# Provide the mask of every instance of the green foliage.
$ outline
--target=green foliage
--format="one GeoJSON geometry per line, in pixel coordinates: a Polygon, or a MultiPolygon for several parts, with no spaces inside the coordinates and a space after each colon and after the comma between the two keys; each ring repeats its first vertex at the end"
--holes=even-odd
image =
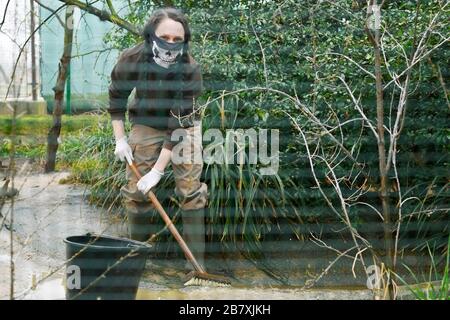
{"type": "MultiPolygon", "coordinates": [[[[284,184],[290,181],[282,181],[279,173],[272,175],[261,175],[261,163],[251,164],[248,158],[249,152],[249,140],[240,140],[244,132],[237,131],[253,120],[254,115],[248,112],[247,102],[240,99],[237,95],[211,104],[204,112],[202,124],[204,130],[220,128],[224,141],[219,143],[212,141],[205,148],[217,150],[213,155],[221,160],[226,159],[229,147],[236,153],[231,164],[226,161],[205,164],[204,172],[210,195],[209,199],[211,234],[219,236],[221,240],[227,239],[235,241],[239,239],[249,238],[259,241],[275,227],[272,222],[286,216],[288,211],[284,184]],[[245,150],[244,157],[241,162],[237,150],[245,150]]],[[[269,125],[263,121],[257,128],[262,130],[269,125]]],[[[270,145],[267,150],[270,152],[270,145]]]]}
{"type": "Polygon", "coordinates": [[[427,246],[431,263],[429,272],[427,276],[422,277],[422,279],[417,278],[416,274],[411,269],[406,266],[413,278],[416,284],[407,283],[403,278],[397,275],[397,276],[402,283],[408,287],[408,288],[417,300],[450,300],[450,280],[449,276],[450,248],[450,236],[448,239],[447,251],[445,256],[437,255],[431,251],[429,246],[427,246]],[[425,287],[420,285],[423,280],[427,284],[425,287]]]}
{"type": "Polygon", "coordinates": [[[113,154],[114,148],[114,140],[110,122],[107,116],[104,114],[93,117],[92,125],[87,126],[76,134],[68,136],[60,146],[58,153],[58,160],[69,165],[71,169],[71,175],[68,181],[78,183],[88,184],[90,187],[90,201],[95,204],[107,208],[112,207],[120,203],[119,191],[121,186],[125,183],[124,168],[123,163],[116,161],[113,154]]]}
{"type": "MultiPolygon", "coordinates": [[[[23,115],[16,119],[16,156],[34,159],[43,162],[46,155],[46,141],[48,132],[52,124],[52,116],[48,115],[43,116],[33,115],[23,115]]],[[[61,137],[64,142],[67,136],[70,141],[71,135],[76,133],[84,128],[92,126],[98,119],[90,115],[82,115],[74,117],[63,115],[62,120],[61,137]]],[[[1,115],[0,118],[0,157],[9,157],[12,144],[11,129],[12,121],[11,116],[1,115]]],[[[60,167],[68,164],[64,164],[58,163],[60,167]]]]}
{"type": "MultiPolygon", "coordinates": [[[[41,116],[33,115],[25,115],[16,119],[16,135],[41,136],[46,136],[52,124],[52,116],[50,115],[41,116]]],[[[89,115],[82,115],[74,117],[63,115],[62,118],[62,126],[61,131],[62,135],[73,132],[92,125],[96,118],[89,115]]],[[[0,115],[0,135],[11,135],[11,128],[12,120],[10,115],[0,115]]]]}
{"type": "MultiPolygon", "coordinates": [[[[215,98],[224,91],[266,86],[297,98],[320,120],[330,128],[360,116],[339,77],[346,80],[354,95],[358,97],[369,119],[376,118],[375,83],[370,73],[374,72],[374,60],[373,49],[365,33],[366,9],[364,2],[348,0],[342,1],[243,1],[203,1],[187,2],[174,0],[174,6],[182,8],[189,17],[193,36],[191,48],[193,56],[202,66],[206,91],[199,104],[215,98]]],[[[321,147],[324,156],[338,152],[336,172],[351,180],[357,175],[353,162],[342,156],[328,137],[317,133],[323,131],[288,98],[273,91],[257,90],[245,90],[238,93],[239,113],[234,115],[232,99],[227,99],[221,108],[231,115],[225,127],[272,127],[281,129],[281,166],[278,181],[282,181],[289,187],[270,182],[278,190],[275,196],[278,200],[281,191],[296,218],[292,224],[294,229],[300,218],[327,221],[337,219],[329,214],[310,172],[304,144],[286,117],[286,111],[305,129],[310,148],[321,147]]],[[[439,80],[439,73],[448,74],[448,52],[442,46],[412,69],[408,107],[398,147],[397,165],[399,169],[399,182],[409,197],[423,197],[430,187],[434,190],[444,190],[448,180],[448,160],[449,133],[446,125],[449,114],[444,90],[439,80]]],[[[247,165],[243,167],[212,166],[207,169],[213,193],[213,216],[225,219],[225,227],[219,234],[235,237],[245,228],[237,229],[237,222],[249,223],[254,237],[258,239],[274,225],[265,201],[256,215],[263,214],[259,221],[265,227],[256,227],[254,218],[247,220],[252,206],[246,204],[245,197],[251,199],[264,190],[265,185],[255,173],[255,168],[247,165]],[[241,190],[236,186],[244,186],[251,191],[241,190]],[[226,202],[219,197],[231,197],[226,202]],[[236,183],[228,183],[232,177],[236,183]],[[239,215],[244,220],[234,219],[239,215]]],[[[442,9],[442,1],[419,2],[388,1],[383,9],[383,47],[386,54],[382,69],[385,82],[391,80],[391,73],[400,74],[407,66],[405,56],[409,58],[434,15],[442,9]]],[[[370,130],[359,121],[352,121],[343,126],[336,137],[364,163],[369,181],[357,181],[356,185],[367,184],[366,191],[376,190],[378,182],[378,158],[376,142],[370,130]]],[[[137,25],[143,25],[154,6],[149,3],[138,2],[129,7],[129,14],[124,18],[137,25]]],[[[317,177],[333,204],[338,204],[336,192],[326,183],[330,172],[323,162],[317,161],[315,165],[317,177]]],[[[390,115],[395,109],[401,92],[392,84],[384,91],[386,124],[391,123],[390,115]]],[[[121,50],[141,41],[116,29],[106,38],[121,50]]],[[[444,13],[436,21],[435,32],[429,37],[427,49],[436,44],[449,32],[444,13]]],[[[443,245],[449,222],[448,211],[430,217],[443,225],[441,236],[433,235],[443,245]]],[[[433,192],[439,196],[426,199],[429,208],[440,208],[448,195],[447,191],[433,192]]],[[[356,206],[349,209],[350,217],[356,221],[365,221],[371,213],[356,206]]],[[[414,214],[418,210],[417,203],[412,203],[403,210],[411,215],[410,222],[421,221],[424,215],[414,214]]],[[[218,120],[218,102],[206,105],[205,116],[218,120]]],[[[431,235],[424,229],[412,234],[405,230],[406,242],[420,235],[425,238],[431,235]]],[[[344,194],[351,194],[355,184],[342,185],[344,194]]],[[[372,205],[379,208],[378,197],[369,197],[372,205]]],[[[392,169],[388,178],[394,185],[394,173],[392,169]]],[[[209,119],[206,128],[217,126],[209,119]]],[[[392,192],[393,202],[399,198],[392,192]]]]}
{"type": "MultiPolygon", "coordinates": [[[[192,54],[202,67],[206,91],[197,103],[204,108],[204,128],[276,128],[280,130],[280,168],[277,176],[263,177],[258,174],[258,166],[246,164],[242,166],[211,165],[205,168],[205,177],[210,189],[210,224],[213,237],[236,241],[241,238],[257,242],[266,239],[289,237],[294,234],[297,239],[305,239],[309,234],[308,228],[302,228],[303,223],[309,225],[340,222],[340,218],[330,211],[317,187],[318,181],[333,206],[339,208],[340,204],[336,191],[330,183],[330,169],[319,157],[314,159],[317,182],[313,177],[305,143],[287,115],[297,122],[304,131],[309,148],[324,158],[332,158],[334,171],[341,178],[341,192],[349,197],[360,187],[365,193],[361,196],[376,209],[381,209],[378,193],[379,171],[377,142],[369,128],[359,120],[360,115],[340,78],[344,79],[372,123],[376,117],[376,110],[373,49],[365,31],[366,9],[364,1],[255,1],[176,1],[172,4],[183,9],[189,17],[193,36],[191,47],[192,54]],[[365,177],[316,122],[311,119],[311,113],[329,129],[346,123],[332,132],[334,137],[364,165],[365,177]],[[224,92],[243,89],[223,100],[217,98],[224,92]],[[291,229],[282,231],[280,225],[286,220],[291,229]]],[[[449,56],[445,46],[441,46],[411,69],[407,108],[396,155],[396,159],[403,198],[410,197],[402,208],[404,221],[399,248],[420,249],[431,239],[441,248],[445,247],[450,219],[445,208],[448,197],[448,159],[449,143],[447,90],[439,80],[448,78],[449,56]],[[442,227],[437,231],[427,227],[436,224],[442,227]]],[[[383,10],[383,57],[382,72],[384,84],[388,84],[393,75],[401,75],[407,66],[407,62],[435,14],[443,10],[441,0],[420,1],[387,1],[383,10]]],[[[123,180],[112,178],[124,169],[112,160],[110,133],[96,131],[91,140],[87,139],[74,158],[89,157],[77,162],[74,177],[95,185],[94,190],[118,190],[123,180]],[[94,160],[104,153],[102,161],[115,164],[105,168],[94,160]],[[102,141],[106,143],[101,151],[94,146],[102,141]]],[[[376,219],[375,238],[379,237],[380,220],[374,211],[357,203],[347,208],[353,224],[359,227],[376,219]]],[[[152,2],[138,1],[130,4],[124,19],[141,27],[154,7],[152,2]]],[[[388,129],[394,120],[390,117],[396,112],[401,93],[396,85],[392,83],[384,89],[385,117],[384,122],[388,129]]],[[[120,50],[129,47],[141,40],[117,28],[104,39],[120,50]]],[[[429,50],[450,31],[443,12],[436,21],[435,30],[425,42],[429,50]]],[[[392,169],[389,173],[390,194],[394,215],[400,202],[392,169]]],[[[164,189],[171,189],[170,180],[165,180],[164,189]]],[[[111,191],[110,201],[117,193],[111,191]]]]}

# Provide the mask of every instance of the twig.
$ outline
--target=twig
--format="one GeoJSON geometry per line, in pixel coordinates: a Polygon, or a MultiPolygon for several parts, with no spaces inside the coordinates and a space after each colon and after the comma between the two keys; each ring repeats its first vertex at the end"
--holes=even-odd
{"type": "Polygon", "coordinates": [[[38,3],[40,6],[53,13],[54,13],[55,16],[60,24],[64,29],[65,25],[65,24],[56,12],[51,8],[50,7],[46,6],[43,4],[38,0],[34,0],[34,2],[38,3]]]}
{"type": "Polygon", "coordinates": [[[128,31],[137,36],[141,36],[141,31],[135,26],[126,21],[114,14],[112,14],[104,10],[100,10],[89,4],[81,1],[75,0],[58,0],[68,5],[74,5],[83,10],[89,13],[98,17],[102,21],[107,21],[111,22],[120,27],[128,31]]]}
{"type": "Polygon", "coordinates": [[[2,28],[5,21],[8,8],[9,4],[10,4],[10,0],[7,0],[7,1],[3,15],[2,21],[0,23],[0,31],[1,29],[2,28]]]}

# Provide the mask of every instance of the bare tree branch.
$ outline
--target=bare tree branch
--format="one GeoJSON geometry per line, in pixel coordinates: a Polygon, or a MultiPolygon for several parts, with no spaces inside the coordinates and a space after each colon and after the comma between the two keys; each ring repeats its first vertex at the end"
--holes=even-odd
{"type": "Polygon", "coordinates": [[[10,5],[10,0],[7,0],[7,1],[3,15],[2,21],[0,23],[0,31],[1,29],[2,28],[6,18],[6,16],[8,9],[9,3],[10,5]]]}
{"type": "Polygon", "coordinates": [[[64,28],[65,24],[56,12],[51,8],[50,7],[46,6],[43,4],[38,0],[33,0],[37,3],[42,7],[51,12],[52,12],[57,19],[61,26],[64,28]]]}
{"type": "Polygon", "coordinates": [[[135,26],[124,20],[115,14],[107,12],[108,11],[98,9],[91,5],[77,0],[58,0],[68,5],[74,5],[83,10],[89,13],[98,17],[102,21],[108,21],[124,29],[137,36],[141,36],[141,31],[135,26]]]}

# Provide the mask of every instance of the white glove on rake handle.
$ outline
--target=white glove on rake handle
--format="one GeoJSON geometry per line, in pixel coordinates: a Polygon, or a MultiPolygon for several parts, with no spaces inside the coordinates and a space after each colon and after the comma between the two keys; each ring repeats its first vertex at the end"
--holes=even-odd
{"type": "MultiPolygon", "coordinates": [[[[206,272],[201,265],[199,265],[189,248],[179,233],[164,209],[159,202],[154,193],[150,192],[148,196],[150,201],[152,202],[158,212],[165,223],[167,227],[178,243],[185,254],[187,259],[191,262],[195,270],[191,273],[190,278],[185,284],[186,286],[195,285],[218,286],[230,286],[231,282],[226,278],[216,275],[212,275],[206,272]]],[[[139,179],[138,184],[143,178],[134,163],[130,164],[130,169],[134,172],[135,176],[139,179]]]]}
{"type": "Polygon", "coordinates": [[[116,145],[114,154],[115,154],[117,158],[119,158],[122,162],[126,159],[129,164],[131,165],[131,164],[134,159],[131,148],[127,142],[127,140],[125,136],[116,141],[116,145]]]}
{"type": "Polygon", "coordinates": [[[137,186],[138,190],[142,192],[145,195],[152,188],[157,185],[160,180],[164,174],[165,173],[161,172],[155,168],[152,168],[150,172],[145,175],[137,182],[137,186]]]}

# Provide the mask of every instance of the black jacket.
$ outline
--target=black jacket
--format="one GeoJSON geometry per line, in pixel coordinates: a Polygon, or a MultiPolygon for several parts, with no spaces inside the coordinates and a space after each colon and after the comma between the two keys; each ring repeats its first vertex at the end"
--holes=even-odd
{"type": "Polygon", "coordinates": [[[172,150],[173,144],[170,140],[171,133],[176,128],[192,126],[193,108],[194,99],[203,92],[203,85],[200,65],[188,54],[189,63],[178,63],[166,69],[155,63],[145,52],[145,46],[143,42],[125,50],[120,55],[111,73],[111,82],[109,88],[109,106],[107,110],[110,114],[112,120],[125,120],[125,113],[127,109],[127,100],[133,89],[136,88],[135,97],[128,107],[129,119],[132,123],[140,124],[168,131],[168,137],[162,146],[172,150]]]}

